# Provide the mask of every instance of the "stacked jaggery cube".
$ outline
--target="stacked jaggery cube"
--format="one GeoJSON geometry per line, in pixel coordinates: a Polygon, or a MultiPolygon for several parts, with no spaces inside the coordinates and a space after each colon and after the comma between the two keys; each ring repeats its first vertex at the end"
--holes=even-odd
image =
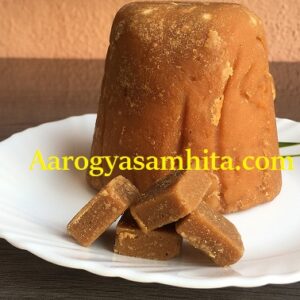
{"type": "Polygon", "coordinates": [[[135,186],[127,179],[121,176],[115,177],[92,198],[89,203],[81,209],[68,225],[68,232],[81,246],[89,246],[109,228],[111,224],[121,216],[116,228],[114,252],[123,255],[152,259],[163,260],[170,259],[180,254],[182,242],[182,238],[205,254],[218,265],[223,266],[231,265],[240,259],[243,253],[243,245],[239,234],[234,225],[224,217],[207,206],[203,200],[211,186],[211,177],[208,172],[192,170],[190,171],[175,171],[158,181],[144,193],[140,194],[135,186]]]}

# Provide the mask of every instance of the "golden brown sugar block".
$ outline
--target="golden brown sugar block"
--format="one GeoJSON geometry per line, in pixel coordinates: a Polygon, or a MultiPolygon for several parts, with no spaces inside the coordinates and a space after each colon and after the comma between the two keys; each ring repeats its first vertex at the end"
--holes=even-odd
{"type": "Polygon", "coordinates": [[[114,248],[114,252],[123,255],[149,259],[162,260],[167,260],[179,255],[181,250],[182,240],[181,236],[176,233],[174,224],[168,225],[156,230],[146,233],[145,233],[139,228],[129,212],[122,216],[116,228],[116,235],[114,248]]]}
{"type": "MultiPolygon", "coordinates": [[[[117,14],[113,23],[94,136],[91,154],[95,155],[162,156],[183,154],[185,148],[191,148],[193,154],[202,156],[205,148],[221,156],[228,155],[232,157],[235,163],[240,163],[245,156],[278,156],[278,144],[274,108],[275,93],[272,76],[269,72],[267,44],[262,22],[257,16],[241,5],[236,4],[188,2],[181,3],[169,2],[140,2],[127,4],[117,14]]],[[[281,171],[260,171],[255,169],[250,171],[224,171],[216,172],[220,182],[219,198],[209,201],[216,210],[227,213],[242,210],[273,199],[281,189],[281,171]]],[[[160,171],[123,171],[116,169],[113,175],[124,174],[144,193],[154,182],[166,174],[160,171]]],[[[109,179],[105,177],[88,177],[88,181],[95,189],[100,189],[109,179]]]]}
{"type": "Polygon", "coordinates": [[[154,184],[146,193],[142,194],[136,203],[131,206],[131,214],[142,230],[142,231],[147,232],[176,221],[192,212],[200,204],[211,183],[208,173],[203,171],[174,171],[154,184]]]}
{"type": "Polygon", "coordinates": [[[228,220],[220,214],[212,210],[208,205],[203,202],[202,201],[197,209],[183,219],[177,222],[176,227],[176,231],[193,246],[206,254],[213,261],[220,266],[227,266],[235,263],[242,257],[244,250],[243,244],[239,233],[234,225],[228,220]]]}
{"type": "Polygon", "coordinates": [[[112,180],[78,212],[75,216],[69,223],[67,227],[68,232],[81,246],[89,246],[128,208],[134,200],[138,197],[139,193],[135,186],[128,180],[122,176],[118,176],[112,180]]]}

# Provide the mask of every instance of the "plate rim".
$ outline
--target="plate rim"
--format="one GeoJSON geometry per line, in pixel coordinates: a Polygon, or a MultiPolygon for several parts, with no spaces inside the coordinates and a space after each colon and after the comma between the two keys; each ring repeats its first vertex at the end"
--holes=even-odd
{"type": "Polygon", "coordinates": [[[168,277],[157,280],[153,278],[158,276],[155,274],[144,273],[142,278],[139,273],[134,271],[134,270],[128,273],[128,268],[124,274],[119,274],[115,270],[102,265],[97,271],[87,267],[74,266],[74,259],[72,265],[55,258],[50,258],[43,255],[30,246],[30,243],[20,243],[16,240],[12,239],[0,229],[0,238],[4,238],[9,243],[16,248],[27,251],[41,259],[53,264],[72,269],[83,270],[98,276],[122,278],[123,279],[141,283],[151,283],[162,284],[181,288],[204,289],[216,289],[230,287],[237,287],[246,288],[259,287],[270,284],[291,284],[300,281],[300,271],[292,272],[288,272],[284,274],[279,274],[256,276],[248,276],[216,278],[200,279],[196,284],[195,280],[190,280],[187,278],[181,278],[182,281],[174,283],[173,279],[168,279],[168,277]]]}

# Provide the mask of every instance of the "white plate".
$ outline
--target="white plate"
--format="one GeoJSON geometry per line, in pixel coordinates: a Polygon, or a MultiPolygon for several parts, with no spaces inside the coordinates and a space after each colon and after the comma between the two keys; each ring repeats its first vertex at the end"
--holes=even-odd
{"type": "MultiPolygon", "coordinates": [[[[87,249],[76,244],[66,234],[66,225],[71,218],[95,193],[85,183],[85,172],[76,171],[62,172],[28,171],[35,151],[39,148],[44,155],[89,155],[95,120],[95,115],[84,115],[42,125],[14,135],[0,144],[0,236],[18,248],[25,249],[50,262],[67,267],[83,269],[96,274],[106,276],[116,276],[139,282],[155,282],[188,288],[215,288],[229,286],[253,287],[271,283],[289,283],[300,281],[300,158],[295,158],[295,170],[283,172],[283,188],[281,194],[272,202],[241,213],[232,214],[228,217],[238,228],[243,238],[246,251],[241,261],[229,268],[219,268],[212,265],[195,250],[185,245],[182,257],[166,262],[152,261],[127,257],[114,254],[112,250],[114,232],[113,228],[102,236],[92,247],[87,249]]],[[[278,126],[280,141],[300,141],[300,124],[286,119],[278,119],[278,126]]],[[[285,153],[300,153],[300,147],[284,148],[285,153]]]]}

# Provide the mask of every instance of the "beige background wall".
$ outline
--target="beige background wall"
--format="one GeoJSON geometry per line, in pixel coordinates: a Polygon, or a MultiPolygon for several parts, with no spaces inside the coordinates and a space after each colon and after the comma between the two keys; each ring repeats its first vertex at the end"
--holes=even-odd
{"type": "MultiPolygon", "coordinates": [[[[13,130],[21,128],[22,121],[24,116],[32,115],[32,124],[38,124],[41,120],[41,114],[51,120],[55,117],[48,114],[47,106],[55,105],[61,105],[62,111],[61,117],[68,115],[96,111],[103,70],[103,64],[108,44],[108,39],[111,23],[114,15],[118,8],[130,1],[124,0],[0,0],[0,109],[7,110],[7,118],[10,118],[13,130]],[[24,106],[23,114],[12,117],[13,109],[10,105],[10,99],[20,99],[20,105],[24,106]],[[29,110],[25,104],[28,98],[36,100],[35,110],[29,110]],[[73,107],[71,102],[75,99],[82,101],[85,107],[73,107]]],[[[289,110],[300,109],[300,0],[234,0],[230,2],[243,3],[258,14],[264,21],[269,41],[271,68],[276,80],[278,93],[277,110],[279,116],[289,117],[289,110]]]]}
{"type": "MultiPolygon", "coordinates": [[[[104,58],[108,44],[108,39],[110,28],[114,14],[121,6],[131,1],[125,0],[0,0],[0,57],[54,58],[104,58]]],[[[238,0],[226,1],[218,0],[218,2],[235,2],[244,4],[259,15],[264,21],[270,44],[270,60],[275,61],[300,61],[300,0],[238,0]]]]}

